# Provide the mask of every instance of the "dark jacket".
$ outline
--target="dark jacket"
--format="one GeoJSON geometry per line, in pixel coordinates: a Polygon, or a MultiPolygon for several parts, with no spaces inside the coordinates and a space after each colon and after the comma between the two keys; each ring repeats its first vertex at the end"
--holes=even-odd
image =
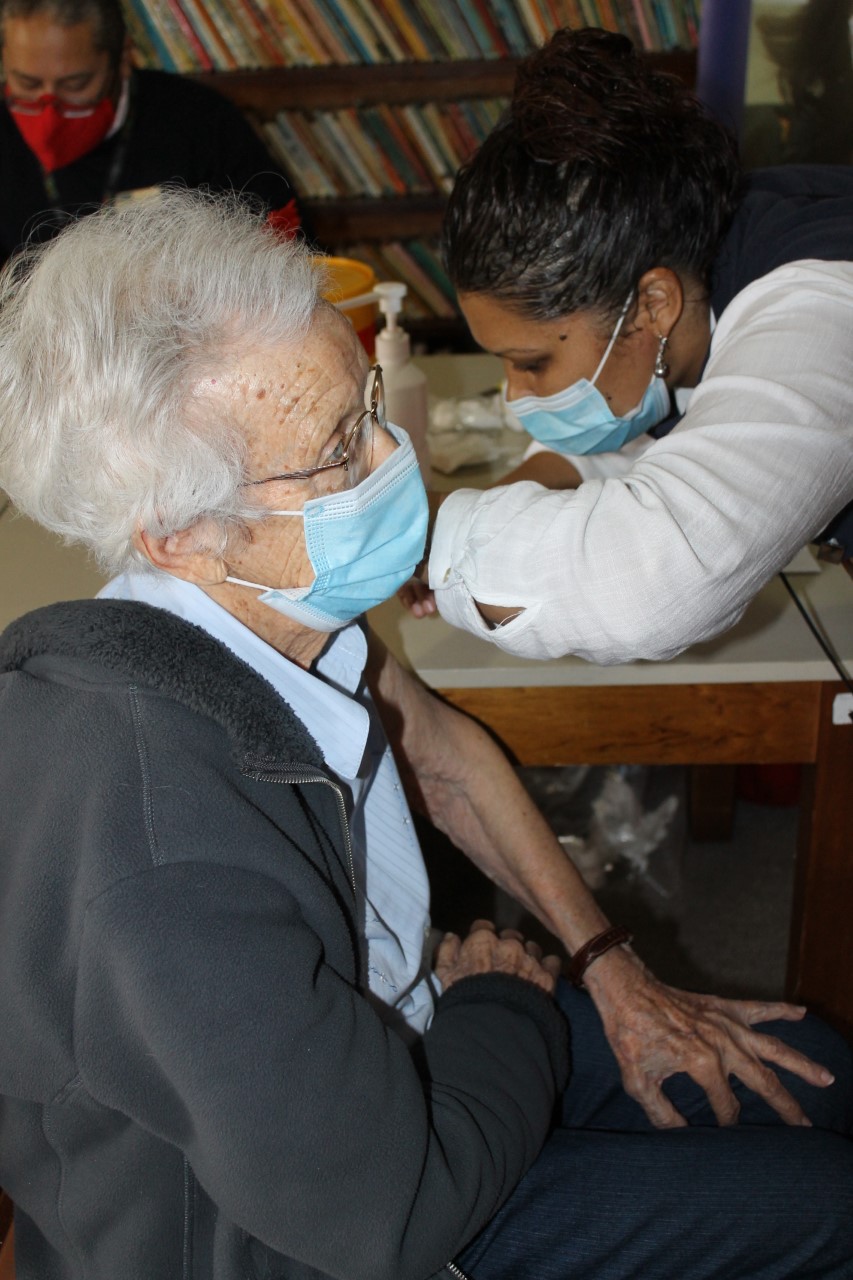
{"type": "Polygon", "coordinates": [[[552,1002],[528,983],[500,976],[466,979],[441,996],[432,1026],[412,1053],[358,993],[357,922],[343,800],[304,727],[268,684],[204,632],[160,610],[131,602],[82,601],[51,606],[17,621],[0,639],[0,842],[0,1181],[15,1201],[19,1280],[223,1280],[330,1275],[368,1280],[414,1280],[437,1273],[490,1218],[537,1156],[567,1070],[565,1029],[552,1002]]]}

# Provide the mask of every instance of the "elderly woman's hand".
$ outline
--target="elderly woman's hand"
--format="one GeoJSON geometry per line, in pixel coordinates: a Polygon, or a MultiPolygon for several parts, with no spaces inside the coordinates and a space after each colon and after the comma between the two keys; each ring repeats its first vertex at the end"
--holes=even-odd
{"type": "Polygon", "coordinates": [[[830,1072],[780,1041],[755,1029],[758,1024],[780,1019],[798,1021],[806,1009],[781,1002],[733,1000],[681,991],[659,982],[634,956],[622,951],[613,951],[590,968],[584,978],[601,1016],[607,1037],[619,1063],[624,1088],[643,1108],[652,1124],[660,1128],[680,1127],[688,1123],[660,1088],[665,1080],[676,1073],[687,1073],[704,1091],[720,1126],[736,1124],[740,1107],[728,1079],[733,1076],[758,1095],[789,1125],[810,1125],[810,1121],[773,1069],[784,1067],[817,1088],[834,1083],[830,1072]]]}
{"type": "Polygon", "coordinates": [[[436,951],[435,972],[445,990],[463,977],[492,973],[503,973],[522,978],[553,996],[562,961],[556,956],[543,957],[542,949],[534,942],[525,940],[522,934],[513,929],[502,929],[499,934],[491,921],[477,920],[472,924],[468,934],[464,939],[453,933],[446,933],[436,951]]]}

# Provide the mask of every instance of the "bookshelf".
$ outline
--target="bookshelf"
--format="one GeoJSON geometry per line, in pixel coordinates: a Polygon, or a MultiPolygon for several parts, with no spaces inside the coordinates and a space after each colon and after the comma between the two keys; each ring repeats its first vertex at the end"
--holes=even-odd
{"type": "MultiPolygon", "coordinates": [[[[202,72],[193,77],[229,98],[260,130],[282,112],[323,112],[365,107],[457,102],[461,99],[508,99],[520,57],[496,59],[461,59],[427,62],[355,64],[202,72]]],[[[438,190],[429,193],[388,195],[379,197],[347,196],[302,199],[302,203],[318,243],[331,252],[343,253],[360,242],[380,242],[425,238],[433,241],[439,236],[446,196],[438,190]]],[[[462,350],[470,344],[463,322],[457,317],[427,317],[409,322],[413,335],[428,347],[450,345],[462,350]]],[[[696,51],[692,50],[649,51],[646,55],[655,66],[694,84],[696,76],[696,51]]]]}
{"type": "Polygon", "coordinates": [[[307,223],[317,244],[327,251],[368,261],[381,278],[401,278],[409,284],[408,326],[431,347],[471,345],[440,261],[438,242],[446,199],[456,171],[491,131],[509,99],[518,62],[561,27],[597,26],[624,33],[657,65],[695,84],[700,7],[715,0],[125,0],[128,24],[140,64],[193,76],[231,100],[253,123],[273,156],[294,177],[307,223]]]}

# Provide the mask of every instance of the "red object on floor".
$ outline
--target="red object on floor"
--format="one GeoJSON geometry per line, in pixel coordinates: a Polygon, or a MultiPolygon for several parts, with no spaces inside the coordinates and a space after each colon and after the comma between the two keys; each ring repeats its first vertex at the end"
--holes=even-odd
{"type": "Polygon", "coordinates": [[[739,798],[755,803],[780,806],[794,806],[799,803],[802,777],[802,765],[794,762],[789,764],[757,765],[742,765],[738,767],[737,784],[737,794],[739,798]]]}

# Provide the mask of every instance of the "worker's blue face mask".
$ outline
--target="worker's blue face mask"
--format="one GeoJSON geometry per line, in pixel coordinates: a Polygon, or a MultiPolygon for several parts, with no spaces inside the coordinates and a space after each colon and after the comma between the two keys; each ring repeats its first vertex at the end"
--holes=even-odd
{"type": "Polygon", "coordinates": [[[665,418],[670,410],[669,392],[662,377],[654,374],[640,404],[622,417],[614,415],[595,384],[619,334],[633,294],[633,290],[623,308],[603,356],[591,380],[581,379],[562,391],[546,397],[524,396],[505,403],[510,413],[515,415],[533,438],[555,451],[575,455],[616,451],[633,438],[649,430],[665,418]]]}
{"type": "Polygon", "coordinates": [[[417,458],[407,433],[390,423],[386,428],[399,447],[355,487],[307,501],[301,510],[276,510],[269,515],[303,518],[307,552],[316,576],[311,585],[303,588],[272,588],[230,576],[227,581],[261,590],[260,601],[311,629],[328,633],[341,628],[357,616],[391,597],[411,576],[424,555],[428,519],[428,504],[417,458]]]}

